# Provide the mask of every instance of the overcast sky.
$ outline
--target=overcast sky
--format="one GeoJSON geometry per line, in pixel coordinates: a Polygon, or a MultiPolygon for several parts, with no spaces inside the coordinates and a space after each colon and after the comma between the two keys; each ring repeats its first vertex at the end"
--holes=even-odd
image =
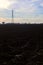
{"type": "Polygon", "coordinates": [[[38,17],[43,17],[43,0],[0,0],[0,17],[5,18],[11,18],[11,11],[13,8],[14,12],[14,17],[17,18],[23,18],[21,17],[25,18],[38,17]]]}

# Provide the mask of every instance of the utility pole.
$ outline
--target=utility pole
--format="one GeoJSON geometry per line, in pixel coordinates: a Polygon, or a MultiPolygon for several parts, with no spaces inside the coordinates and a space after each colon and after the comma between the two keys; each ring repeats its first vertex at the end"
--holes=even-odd
{"type": "Polygon", "coordinates": [[[14,18],[13,13],[14,13],[12,9],[12,23],[14,23],[14,18]]]}

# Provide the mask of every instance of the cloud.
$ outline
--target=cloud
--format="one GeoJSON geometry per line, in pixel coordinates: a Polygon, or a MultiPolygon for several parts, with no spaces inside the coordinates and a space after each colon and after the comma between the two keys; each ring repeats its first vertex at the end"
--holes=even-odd
{"type": "Polygon", "coordinates": [[[4,9],[8,9],[8,7],[12,4],[17,2],[17,0],[0,0],[0,8],[4,9]]]}
{"type": "MultiPolygon", "coordinates": [[[[43,18],[37,17],[39,18],[35,17],[37,18],[14,18],[14,23],[31,23],[29,24],[34,23],[43,23],[43,18]]],[[[12,23],[12,19],[10,18],[0,18],[0,22],[11,23],[12,23]]]]}
{"type": "Polygon", "coordinates": [[[2,22],[6,20],[5,18],[0,18],[0,22],[2,22]]]}
{"type": "Polygon", "coordinates": [[[31,0],[32,2],[36,2],[40,0],[31,0]]]}
{"type": "Polygon", "coordinates": [[[36,8],[34,5],[35,4],[30,2],[32,1],[28,0],[23,1],[25,0],[16,0],[17,2],[12,4],[12,5],[9,6],[9,8],[11,8],[12,10],[12,8],[17,12],[26,12],[31,13],[35,12],[36,8]]]}
{"type": "Polygon", "coordinates": [[[25,18],[29,17],[27,18],[31,17],[35,17],[39,15],[39,16],[43,14],[43,0],[0,0],[0,17],[11,18],[11,10],[14,9],[14,17],[16,18],[20,17],[21,19],[21,17],[25,18]]]}
{"type": "Polygon", "coordinates": [[[23,8],[25,7],[20,7],[20,8],[15,10],[16,12],[20,12],[23,13],[23,11],[26,15],[26,13],[31,14],[35,12],[36,10],[36,8],[35,7],[23,8]]]}
{"type": "Polygon", "coordinates": [[[8,7],[10,4],[11,3],[7,0],[0,0],[0,8],[8,8],[8,7]]]}
{"type": "Polygon", "coordinates": [[[41,5],[39,6],[42,6],[43,8],[43,2],[39,4],[41,5]]]}

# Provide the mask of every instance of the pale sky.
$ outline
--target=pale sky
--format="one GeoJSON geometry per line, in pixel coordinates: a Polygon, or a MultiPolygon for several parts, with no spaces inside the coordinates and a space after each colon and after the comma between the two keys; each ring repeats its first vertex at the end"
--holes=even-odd
{"type": "MultiPolygon", "coordinates": [[[[33,20],[36,18],[41,19],[43,20],[43,0],[0,0],[0,21],[1,19],[5,21],[5,19],[9,18],[10,20],[11,16],[11,11],[13,8],[14,12],[14,18],[18,18],[16,19],[21,18],[25,18],[23,19],[29,18],[27,19],[33,18],[33,20]]],[[[36,20],[37,20],[38,19],[36,19],[36,20]]],[[[31,22],[31,21],[30,20],[30,22],[31,22]]]]}

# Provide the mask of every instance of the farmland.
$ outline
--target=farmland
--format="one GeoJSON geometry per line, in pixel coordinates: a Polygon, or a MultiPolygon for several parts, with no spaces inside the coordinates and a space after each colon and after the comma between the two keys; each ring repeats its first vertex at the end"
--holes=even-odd
{"type": "Polygon", "coordinates": [[[37,65],[35,64],[39,65],[43,65],[43,24],[0,24],[0,65],[37,65]]]}

